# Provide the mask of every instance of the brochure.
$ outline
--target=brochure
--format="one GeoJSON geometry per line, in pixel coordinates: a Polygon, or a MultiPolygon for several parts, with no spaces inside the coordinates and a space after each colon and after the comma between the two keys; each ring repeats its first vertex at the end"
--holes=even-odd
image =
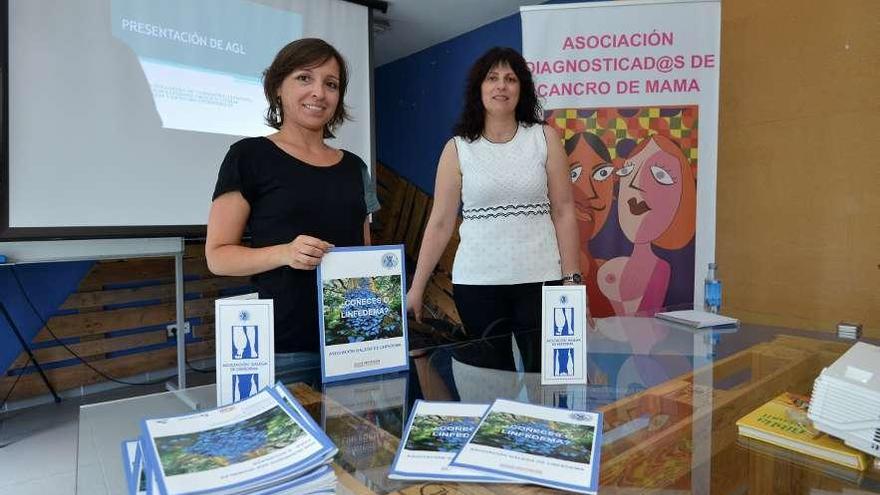
{"type": "Polygon", "coordinates": [[[585,286],[574,285],[572,286],[544,286],[542,297],[542,372],[541,383],[545,385],[560,384],[586,384],[587,379],[586,354],[587,349],[586,328],[586,319],[587,311],[585,286]]]}
{"type": "Polygon", "coordinates": [[[601,449],[602,424],[602,414],[551,408],[498,399],[492,405],[483,417],[476,430],[452,462],[453,466],[467,467],[487,473],[503,476],[548,487],[589,494],[597,492],[601,449]]]}
{"type": "Polygon", "coordinates": [[[324,256],[317,273],[322,376],[324,383],[363,376],[387,373],[408,369],[407,324],[404,291],[404,254],[402,245],[334,248],[324,256]]]}
{"type": "Polygon", "coordinates": [[[335,447],[293,398],[277,386],[268,388],[242,401],[212,410],[167,418],[143,420],[141,426],[146,462],[155,473],[157,492],[162,494],[229,493],[256,493],[272,488],[272,492],[294,486],[299,487],[298,493],[304,493],[303,485],[322,490],[328,481],[326,476],[312,477],[314,469],[329,463],[336,451],[335,447]]]}
{"type": "Polygon", "coordinates": [[[224,406],[252,396],[264,388],[274,383],[274,322],[273,301],[256,299],[249,295],[217,299],[215,303],[216,389],[218,406],[224,406]]]}
{"type": "Polygon", "coordinates": [[[388,476],[393,479],[408,480],[428,480],[458,482],[475,482],[508,483],[516,480],[467,468],[449,465],[476,428],[489,405],[451,402],[428,402],[417,400],[415,405],[388,476]]]}
{"type": "Polygon", "coordinates": [[[147,493],[147,481],[143,463],[143,456],[139,440],[134,440],[122,442],[123,466],[125,470],[126,482],[129,495],[139,495],[147,493]]]}

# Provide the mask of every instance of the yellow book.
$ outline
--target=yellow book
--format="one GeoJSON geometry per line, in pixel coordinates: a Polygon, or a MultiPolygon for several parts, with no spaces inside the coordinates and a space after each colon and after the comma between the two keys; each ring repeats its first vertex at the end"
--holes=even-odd
{"type": "Polygon", "coordinates": [[[736,423],[740,435],[765,442],[828,461],[862,471],[868,467],[867,455],[845,445],[843,441],[816,430],[807,417],[809,397],[788,393],[783,393],[740,419],[736,423]]]}

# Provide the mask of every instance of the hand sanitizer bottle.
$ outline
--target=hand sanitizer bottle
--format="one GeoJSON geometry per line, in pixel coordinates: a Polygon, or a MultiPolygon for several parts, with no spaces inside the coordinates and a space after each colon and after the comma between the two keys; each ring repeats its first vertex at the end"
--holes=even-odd
{"type": "Polygon", "coordinates": [[[716,263],[709,263],[708,270],[704,285],[705,310],[712,313],[719,313],[721,304],[721,294],[722,288],[721,283],[716,276],[716,271],[717,267],[716,263]]]}

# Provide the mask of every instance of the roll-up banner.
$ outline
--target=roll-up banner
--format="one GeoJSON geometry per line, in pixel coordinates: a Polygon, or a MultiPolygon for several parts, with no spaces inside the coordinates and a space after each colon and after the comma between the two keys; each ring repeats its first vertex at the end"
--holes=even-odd
{"type": "Polygon", "coordinates": [[[580,235],[580,263],[587,285],[591,316],[651,315],[661,309],[703,304],[703,282],[709,262],[714,262],[720,35],[720,1],[628,1],[603,2],[522,7],[523,49],[545,112],[546,121],[559,132],[567,151],[580,235]]]}

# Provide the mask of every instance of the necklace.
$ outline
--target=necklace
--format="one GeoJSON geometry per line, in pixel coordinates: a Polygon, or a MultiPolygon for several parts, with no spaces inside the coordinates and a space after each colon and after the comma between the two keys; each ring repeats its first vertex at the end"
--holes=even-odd
{"type": "Polygon", "coordinates": [[[480,135],[487,141],[493,144],[505,144],[513,140],[516,136],[519,129],[519,125],[511,132],[507,132],[502,136],[498,139],[493,139],[487,136],[485,132],[480,135]]]}

